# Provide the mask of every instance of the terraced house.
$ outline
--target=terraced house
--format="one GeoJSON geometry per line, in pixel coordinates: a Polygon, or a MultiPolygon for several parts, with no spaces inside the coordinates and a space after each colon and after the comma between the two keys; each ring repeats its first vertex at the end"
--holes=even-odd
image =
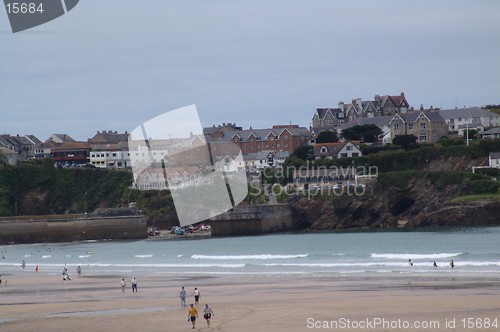
{"type": "Polygon", "coordinates": [[[250,129],[244,130],[234,124],[223,124],[223,126],[212,127],[204,129],[204,133],[211,150],[212,154],[218,156],[227,154],[231,155],[235,151],[226,151],[235,146],[240,148],[244,156],[248,154],[256,153],[264,151],[273,152],[289,152],[290,154],[299,147],[307,144],[311,137],[311,133],[307,128],[296,125],[276,125],[271,128],[263,129],[254,129],[250,127],[250,129]]]}
{"type": "MultiPolygon", "coordinates": [[[[381,96],[376,94],[373,100],[367,101],[363,101],[361,98],[353,99],[351,103],[347,104],[341,101],[336,108],[317,108],[312,120],[312,131],[316,134],[325,130],[336,130],[341,126],[361,118],[374,118],[386,116],[392,116],[395,114],[403,114],[411,111],[409,104],[403,92],[401,94],[392,96],[388,95],[381,96]]],[[[366,120],[367,124],[370,124],[375,121],[366,120]]]]}

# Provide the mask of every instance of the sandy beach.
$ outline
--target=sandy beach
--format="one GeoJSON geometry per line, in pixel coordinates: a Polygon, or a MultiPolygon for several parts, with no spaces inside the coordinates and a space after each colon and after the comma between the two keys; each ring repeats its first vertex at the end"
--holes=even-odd
{"type": "MultiPolygon", "coordinates": [[[[0,331],[65,331],[191,331],[191,325],[187,320],[187,309],[180,306],[179,293],[181,286],[185,286],[189,297],[195,286],[201,290],[200,314],[196,329],[206,331],[298,331],[321,330],[376,331],[399,331],[409,329],[416,331],[500,331],[500,327],[493,326],[496,318],[500,325],[500,278],[493,276],[476,277],[459,275],[442,277],[428,276],[392,276],[288,275],[181,275],[138,275],[138,293],[132,293],[130,286],[131,276],[111,275],[90,275],[73,276],[71,280],[64,282],[60,276],[31,272],[4,276],[0,291],[0,331]],[[211,306],[215,314],[209,330],[201,312],[206,302],[211,306]],[[127,284],[126,293],[121,293],[120,282],[122,277],[126,278],[127,284]]],[[[192,297],[187,300],[188,305],[194,301],[192,297]]]]}

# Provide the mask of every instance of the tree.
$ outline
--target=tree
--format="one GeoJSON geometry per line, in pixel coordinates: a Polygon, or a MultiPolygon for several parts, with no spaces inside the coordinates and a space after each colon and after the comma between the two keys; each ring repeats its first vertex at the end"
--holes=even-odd
{"type": "Polygon", "coordinates": [[[394,138],[392,143],[395,145],[397,145],[401,146],[406,150],[408,150],[410,147],[415,145],[417,140],[417,137],[413,135],[396,135],[394,138]]]}
{"type": "Polygon", "coordinates": [[[309,158],[307,157],[312,157],[313,151],[313,147],[311,146],[309,146],[305,145],[307,146],[302,146],[297,148],[292,154],[290,157],[291,158],[295,157],[300,159],[305,160],[309,158]]]}
{"type": "Polygon", "coordinates": [[[323,131],[319,133],[316,139],[316,143],[329,143],[338,142],[338,138],[336,132],[332,131],[323,131]]]}
{"type": "Polygon", "coordinates": [[[463,134],[464,138],[465,139],[474,140],[472,139],[476,138],[478,131],[474,129],[468,129],[468,137],[467,134],[467,130],[464,130],[463,134]]]}
{"type": "Polygon", "coordinates": [[[378,136],[383,133],[381,129],[375,125],[371,124],[369,125],[362,125],[354,126],[350,128],[347,128],[342,131],[342,135],[345,139],[350,140],[363,140],[366,142],[373,142],[377,141],[378,136]]]}

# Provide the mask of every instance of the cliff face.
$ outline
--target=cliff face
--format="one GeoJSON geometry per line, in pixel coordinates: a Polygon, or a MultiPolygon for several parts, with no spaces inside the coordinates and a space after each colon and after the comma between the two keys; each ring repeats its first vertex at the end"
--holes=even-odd
{"type": "Polygon", "coordinates": [[[312,199],[305,197],[293,199],[291,204],[295,219],[295,227],[299,229],[326,230],[333,229],[407,227],[444,226],[463,226],[500,224],[500,202],[491,200],[459,203],[453,201],[462,185],[458,184],[441,187],[428,178],[424,177],[412,177],[403,185],[379,183],[367,188],[365,195],[355,196],[344,195],[340,196],[335,195],[312,199]]]}

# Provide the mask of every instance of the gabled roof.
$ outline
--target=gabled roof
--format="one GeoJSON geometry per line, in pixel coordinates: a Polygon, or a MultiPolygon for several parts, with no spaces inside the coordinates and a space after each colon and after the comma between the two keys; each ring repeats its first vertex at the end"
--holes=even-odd
{"type": "Polygon", "coordinates": [[[317,108],[316,113],[320,119],[324,119],[327,113],[329,112],[333,115],[332,116],[336,117],[337,114],[342,113],[342,110],[339,108],[317,108]]]}
{"type": "Polygon", "coordinates": [[[391,120],[391,122],[398,117],[402,119],[404,123],[412,123],[416,122],[418,118],[422,115],[424,115],[429,121],[434,122],[440,122],[445,121],[440,115],[437,111],[413,111],[411,112],[399,114],[394,115],[393,120],[391,120]]]}
{"type": "Polygon", "coordinates": [[[30,140],[33,144],[37,145],[38,144],[42,144],[42,143],[36,136],[32,135],[26,135],[26,138],[30,140]]]}
{"type": "Polygon", "coordinates": [[[336,154],[350,141],[343,141],[345,142],[325,143],[318,143],[314,144],[314,155],[317,156],[329,156],[335,154],[336,154]],[[321,152],[321,150],[324,146],[327,150],[327,152],[321,152]]]}
{"type": "Polygon", "coordinates": [[[434,111],[439,113],[445,120],[461,118],[480,117],[499,117],[500,115],[490,111],[483,109],[479,107],[470,107],[468,108],[452,109],[440,110],[434,111]]]}
{"type": "Polygon", "coordinates": [[[495,127],[497,128],[492,128],[488,130],[483,132],[482,135],[483,135],[500,134],[500,127],[495,127]]]}
{"type": "Polygon", "coordinates": [[[75,142],[75,140],[68,135],[66,134],[54,134],[47,140],[49,141],[53,140],[54,136],[55,137],[64,142],[75,142]]]}
{"type": "Polygon", "coordinates": [[[500,159],[500,152],[490,152],[489,156],[491,160],[492,159],[500,159]]]}
{"type": "Polygon", "coordinates": [[[393,118],[392,116],[380,116],[376,117],[366,117],[358,118],[343,124],[339,127],[342,129],[350,128],[359,125],[368,125],[372,124],[380,127],[385,126],[389,126],[390,123],[393,118]]]}
{"type": "Polygon", "coordinates": [[[11,155],[18,154],[18,153],[9,149],[5,147],[0,147],[0,155],[11,155]]]}
{"type": "Polygon", "coordinates": [[[120,133],[109,131],[105,131],[103,132],[97,132],[97,134],[92,138],[87,141],[92,144],[116,144],[122,142],[128,142],[129,134],[127,133],[120,133]]]}
{"type": "Polygon", "coordinates": [[[90,149],[89,144],[85,142],[66,142],[52,148],[52,152],[61,151],[73,150],[86,149],[90,149]]]}
{"type": "Polygon", "coordinates": [[[242,130],[234,131],[236,130],[229,131],[223,136],[222,141],[231,141],[234,136],[237,135],[244,141],[248,141],[251,135],[253,135],[259,140],[263,140],[268,137],[271,133],[277,137],[279,137],[285,130],[289,132],[292,136],[310,136],[310,133],[308,129],[304,127],[286,127],[284,128],[280,127],[269,129],[254,129],[242,130]]]}

